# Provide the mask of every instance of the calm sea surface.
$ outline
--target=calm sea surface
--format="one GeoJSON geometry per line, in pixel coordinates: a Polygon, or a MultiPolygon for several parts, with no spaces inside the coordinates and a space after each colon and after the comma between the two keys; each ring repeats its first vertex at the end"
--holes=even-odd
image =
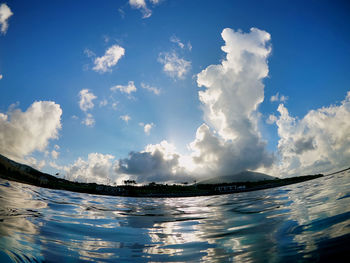
{"type": "Polygon", "coordinates": [[[350,173],[343,173],[302,183],[276,188],[252,192],[216,196],[175,198],[134,198],[101,196],[46,189],[4,180],[0,180],[0,262],[86,262],[208,262],[349,262],[350,238],[350,173]]]}

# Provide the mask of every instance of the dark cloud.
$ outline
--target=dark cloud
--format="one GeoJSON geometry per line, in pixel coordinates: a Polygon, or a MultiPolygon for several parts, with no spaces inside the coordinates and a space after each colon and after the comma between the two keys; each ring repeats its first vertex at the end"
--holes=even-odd
{"type": "Polygon", "coordinates": [[[118,174],[124,174],[131,175],[132,178],[136,179],[138,183],[151,182],[153,181],[158,182],[178,182],[190,179],[190,177],[185,173],[184,168],[180,167],[179,162],[180,155],[174,152],[166,152],[166,148],[169,144],[164,141],[160,144],[156,145],[149,145],[146,151],[140,152],[130,152],[128,158],[120,159],[117,163],[115,169],[118,174]]]}
{"type": "Polygon", "coordinates": [[[294,151],[296,152],[294,153],[300,154],[306,151],[313,150],[315,149],[314,142],[314,138],[312,137],[308,138],[301,138],[296,141],[294,147],[295,147],[294,151]]]}

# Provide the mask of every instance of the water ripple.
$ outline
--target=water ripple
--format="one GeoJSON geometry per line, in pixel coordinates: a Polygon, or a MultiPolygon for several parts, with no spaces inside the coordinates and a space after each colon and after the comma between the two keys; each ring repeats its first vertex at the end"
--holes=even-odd
{"type": "Polygon", "coordinates": [[[293,185],[251,192],[214,196],[178,198],[134,198],[101,196],[46,189],[3,180],[0,180],[0,262],[51,262],[63,257],[68,262],[86,262],[90,261],[109,262],[228,262],[285,262],[328,261],[332,258],[341,263],[341,255],[347,252],[346,248],[350,240],[349,172],[293,185]]]}

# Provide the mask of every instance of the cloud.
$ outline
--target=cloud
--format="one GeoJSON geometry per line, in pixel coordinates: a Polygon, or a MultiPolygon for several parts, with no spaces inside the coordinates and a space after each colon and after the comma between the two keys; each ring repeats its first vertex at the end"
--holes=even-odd
{"type": "Polygon", "coordinates": [[[107,43],[110,41],[110,36],[106,35],[104,35],[103,38],[104,42],[107,43]]]}
{"type": "Polygon", "coordinates": [[[199,91],[199,96],[204,112],[204,118],[207,124],[202,125],[198,128],[195,141],[189,145],[194,152],[192,155],[199,171],[212,172],[219,175],[233,174],[245,170],[252,170],[262,167],[270,167],[273,161],[273,156],[266,151],[266,144],[261,138],[258,128],[259,115],[258,107],[264,99],[264,87],[262,80],[268,76],[268,70],[267,59],[271,50],[269,44],[270,36],[267,32],[254,28],[247,33],[226,28],[221,34],[226,44],[221,48],[226,54],[226,58],[218,65],[210,65],[197,75],[197,83],[199,87],[204,87],[204,90],[199,91]]]}
{"type": "Polygon", "coordinates": [[[149,135],[151,130],[154,126],[154,124],[152,123],[148,124],[145,124],[144,128],[144,132],[148,135],[149,135]]]}
{"type": "Polygon", "coordinates": [[[22,160],[22,163],[30,166],[36,169],[41,170],[46,164],[45,160],[38,161],[38,160],[31,156],[29,156],[22,160]]]}
{"type": "Polygon", "coordinates": [[[57,170],[62,170],[60,171],[64,170],[65,167],[63,166],[58,165],[56,162],[52,161],[51,160],[48,164],[49,166],[57,170]]]}
{"type": "Polygon", "coordinates": [[[92,114],[88,113],[87,113],[84,120],[82,121],[82,125],[83,124],[89,127],[93,127],[95,124],[95,120],[92,114]]]}
{"type": "Polygon", "coordinates": [[[147,84],[143,83],[141,83],[141,87],[144,89],[153,93],[156,95],[160,95],[161,91],[159,88],[153,87],[147,84]]]}
{"type": "MultiPolygon", "coordinates": [[[[107,154],[106,155],[99,153],[90,153],[88,156],[88,160],[83,160],[82,158],[78,158],[71,166],[63,167],[66,173],[65,178],[69,180],[81,182],[85,182],[89,183],[91,182],[108,184],[113,181],[113,162],[114,156],[107,154]]],[[[57,168],[62,168],[61,166],[57,168]]]]}
{"type": "Polygon", "coordinates": [[[174,35],[170,37],[170,41],[173,43],[178,44],[176,45],[182,49],[186,48],[185,47],[190,51],[192,50],[192,46],[190,42],[189,41],[186,45],[182,42],[181,41],[179,38],[174,35]]]}
{"type": "Polygon", "coordinates": [[[138,124],[144,128],[144,131],[146,135],[150,135],[150,133],[151,129],[155,126],[154,125],[153,123],[149,123],[145,124],[141,122],[141,123],[138,124]]]}
{"type": "Polygon", "coordinates": [[[126,14],[125,13],[124,9],[125,8],[121,7],[117,9],[119,10],[118,11],[121,17],[124,19],[126,14]]]}
{"type": "Polygon", "coordinates": [[[132,7],[137,8],[146,8],[146,4],[145,0],[129,0],[129,3],[132,7]]]}
{"type": "MultiPolygon", "coordinates": [[[[266,122],[277,125],[279,138],[278,147],[279,160],[266,149],[266,142],[262,139],[259,129],[260,116],[259,107],[264,99],[264,86],[263,81],[268,75],[268,58],[271,52],[270,33],[254,28],[247,33],[226,28],[221,35],[225,43],[222,49],[226,54],[219,64],[209,65],[197,75],[197,84],[201,89],[198,94],[204,114],[204,122],[196,131],[195,138],[189,145],[190,153],[185,156],[178,153],[173,145],[166,141],[148,145],[141,152],[130,152],[129,156],[113,162],[114,156],[95,153],[89,154],[88,160],[79,159],[70,166],[64,168],[69,179],[81,181],[106,183],[131,178],[141,182],[179,182],[213,174],[218,176],[238,173],[245,170],[269,169],[278,175],[287,176],[320,172],[349,166],[350,154],[350,121],[350,91],[340,104],[309,111],[301,120],[291,116],[284,104],[280,104],[277,110],[280,115],[271,114],[266,122]]],[[[116,86],[115,90],[130,94],[134,83],[130,81],[127,86],[116,86]]],[[[143,128],[145,133],[149,134],[154,124],[139,123],[143,128]]],[[[287,97],[281,96],[277,93],[271,101],[285,101],[287,97]]],[[[7,122],[8,116],[0,113],[0,124],[7,122]]],[[[164,53],[161,63],[165,65],[170,61],[164,53]]],[[[173,71],[174,77],[180,77],[177,71],[173,71]]],[[[128,122],[127,114],[120,118],[128,122]]],[[[86,111],[94,106],[85,106],[86,111]]],[[[140,86],[148,90],[146,84],[140,86]]],[[[9,149],[3,145],[0,149],[9,149]]],[[[0,130],[4,125],[0,125],[0,130]]]]}
{"type": "Polygon", "coordinates": [[[174,78],[184,79],[186,74],[188,73],[191,68],[191,62],[184,59],[183,58],[179,58],[177,54],[173,51],[174,52],[168,53],[169,52],[161,53],[160,52],[158,60],[162,65],[163,63],[163,71],[170,76],[174,78]]]}
{"type": "Polygon", "coordinates": [[[268,120],[267,118],[266,123],[271,124],[275,123],[278,119],[274,114],[270,114],[272,115],[269,115],[268,120]]]}
{"type": "Polygon", "coordinates": [[[161,1],[162,0],[150,0],[151,3],[155,5],[159,4],[161,1]]]}
{"type": "Polygon", "coordinates": [[[89,58],[96,57],[96,54],[94,52],[87,48],[84,49],[84,54],[89,58]]]}
{"type": "Polygon", "coordinates": [[[80,109],[85,113],[85,119],[82,120],[81,123],[89,127],[93,127],[95,124],[95,120],[92,114],[87,112],[89,110],[93,109],[94,107],[94,105],[93,100],[97,98],[94,94],[87,89],[84,89],[79,92],[80,101],[79,102],[80,109]]]}
{"type": "Polygon", "coordinates": [[[99,102],[99,106],[102,107],[106,106],[108,103],[109,102],[105,99],[99,102]]]}
{"type": "Polygon", "coordinates": [[[57,139],[59,129],[61,129],[61,120],[62,110],[59,105],[51,101],[35,101],[24,113],[19,109],[12,109],[6,114],[0,112],[0,153],[8,157],[19,161],[23,161],[23,157],[37,150],[40,151],[44,151],[51,139],[57,139]]]}
{"type": "Polygon", "coordinates": [[[79,102],[80,109],[85,112],[88,110],[93,109],[94,107],[94,105],[93,100],[97,98],[94,94],[87,89],[84,89],[79,92],[80,101],[79,102]]]}
{"type": "Polygon", "coordinates": [[[57,159],[59,155],[59,152],[58,152],[54,150],[52,150],[51,153],[51,155],[53,159],[57,159]]]}
{"type": "Polygon", "coordinates": [[[143,15],[143,18],[148,18],[152,15],[152,11],[147,7],[145,0],[129,0],[129,3],[131,7],[138,9],[140,9],[143,15]]]}
{"type": "MultiPolygon", "coordinates": [[[[266,32],[254,28],[248,33],[237,32],[230,29],[224,29],[222,34],[225,44],[222,49],[226,54],[226,58],[218,65],[210,65],[197,75],[198,86],[203,88],[199,93],[199,98],[202,103],[206,123],[202,124],[197,130],[195,139],[189,146],[191,153],[187,156],[178,154],[172,145],[165,141],[155,145],[147,145],[143,151],[137,152],[131,152],[127,158],[118,160],[115,166],[115,170],[118,176],[129,176],[140,182],[148,182],[152,181],[163,182],[190,180],[196,177],[207,176],[211,174],[220,175],[234,174],[247,169],[252,170],[262,167],[270,167],[274,159],[273,155],[266,150],[266,144],[261,138],[258,128],[259,114],[258,107],[264,99],[264,86],[262,81],[268,74],[267,58],[271,50],[269,45],[270,35],[266,32]]],[[[146,133],[150,132],[154,124],[148,124],[140,123],[146,133]]],[[[172,59],[166,59],[165,55],[163,62],[168,63],[172,59]]]]}
{"type": "Polygon", "coordinates": [[[171,42],[177,44],[182,50],[185,46],[181,41],[181,40],[174,35],[170,38],[170,40],[171,42]]]}
{"type": "Polygon", "coordinates": [[[1,32],[2,34],[6,34],[7,30],[9,25],[8,26],[8,21],[9,19],[13,14],[10,8],[4,3],[3,2],[0,6],[0,18],[1,32]]]}
{"type": "Polygon", "coordinates": [[[192,49],[192,45],[189,41],[187,44],[187,47],[190,52],[192,49]]]}
{"type": "Polygon", "coordinates": [[[288,109],[281,103],[278,107],[278,111],[280,115],[276,122],[279,137],[278,148],[281,158],[278,168],[280,173],[285,176],[322,172],[323,173],[333,170],[344,168],[349,166],[350,154],[350,121],[350,104],[350,91],[340,105],[334,105],[310,111],[300,120],[294,117],[290,116],[288,109]]]}
{"type": "Polygon", "coordinates": [[[2,76],[4,75],[0,74],[0,80],[4,77],[2,76]]]}
{"type": "Polygon", "coordinates": [[[197,130],[196,135],[196,139],[190,144],[190,148],[193,152],[191,156],[195,166],[193,173],[197,176],[204,177],[214,173],[218,176],[235,174],[242,171],[249,170],[254,170],[262,166],[270,167],[273,162],[273,156],[266,151],[264,143],[261,143],[257,137],[245,138],[234,141],[226,140],[214,134],[206,124],[202,124],[197,130]]]}
{"type": "Polygon", "coordinates": [[[283,95],[279,95],[279,93],[278,91],[275,95],[271,96],[270,101],[273,102],[286,102],[288,99],[288,97],[283,95]]]}
{"type": "Polygon", "coordinates": [[[111,104],[112,108],[112,109],[117,110],[118,104],[118,102],[114,102],[111,104]]]}
{"type": "Polygon", "coordinates": [[[139,183],[156,182],[181,182],[188,181],[190,182],[194,179],[186,173],[184,168],[181,164],[181,157],[176,151],[175,147],[166,141],[163,141],[159,144],[148,144],[142,152],[130,152],[128,157],[115,161],[113,155],[97,153],[89,153],[87,160],[79,158],[72,164],[68,166],[63,166],[58,165],[54,162],[50,162],[50,166],[54,168],[65,172],[65,178],[69,180],[83,182],[91,182],[107,184],[117,183],[122,184],[123,180],[131,179],[135,180],[139,183]]]}
{"type": "Polygon", "coordinates": [[[130,119],[131,121],[131,117],[128,115],[122,115],[121,117],[120,115],[120,120],[121,118],[124,122],[128,123],[129,121],[130,119]]]}
{"type": "MultiPolygon", "coordinates": [[[[148,8],[148,7],[145,0],[129,0],[129,4],[132,8],[139,9],[143,15],[142,18],[147,18],[151,17],[152,13],[152,10],[148,8]]],[[[153,6],[154,7],[162,2],[162,0],[149,0],[149,1],[153,6]]],[[[118,10],[120,14],[122,17],[123,18],[125,17],[125,13],[123,9],[124,8],[119,8],[118,10]]]]}
{"type": "Polygon", "coordinates": [[[93,109],[94,107],[94,105],[93,100],[97,98],[94,94],[87,89],[84,89],[79,92],[80,101],[79,102],[80,109],[85,112],[85,119],[82,120],[81,123],[89,127],[93,127],[95,124],[95,120],[92,114],[87,112],[89,110],[93,109]]]}
{"type": "Polygon", "coordinates": [[[296,154],[300,154],[307,151],[316,149],[315,148],[314,143],[314,138],[312,137],[308,137],[310,138],[299,138],[299,139],[295,141],[294,150],[296,154]]]}
{"type": "Polygon", "coordinates": [[[114,92],[118,90],[123,93],[126,93],[130,95],[132,92],[136,92],[137,90],[134,84],[134,81],[130,81],[129,80],[128,85],[122,86],[124,85],[117,85],[110,88],[110,90],[114,92]]]}
{"type": "Polygon", "coordinates": [[[123,57],[125,53],[125,49],[122,47],[118,45],[114,45],[109,48],[105,52],[104,56],[95,58],[94,62],[95,66],[92,68],[97,72],[104,73],[108,71],[111,71],[111,68],[117,64],[119,60],[123,57]]]}
{"type": "Polygon", "coordinates": [[[279,101],[279,93],[278,93],[275,95],[271,96],[270,101],[272,102],[279,101]]]}
{"type": "Polygon", "coordinates": [[[190,179],[189,178],[184,171],[184,168],[179,165],[180,155],[176,151],[174,146],[163,140],[160,144],[152,145],[147,145],[143,151],[139,152],[131,152],[127,158],[118,160],[118,161],[115,167],[116,174],[125,174],[130,176],[135,179],[138,183],[153,182],[179,182],[190,179]]]}

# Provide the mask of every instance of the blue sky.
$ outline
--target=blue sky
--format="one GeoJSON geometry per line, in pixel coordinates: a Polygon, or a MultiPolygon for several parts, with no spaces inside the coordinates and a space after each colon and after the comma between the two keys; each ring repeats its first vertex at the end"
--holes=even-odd
{"type": "MultiPolygon", "coordinates": [[[[227,56],[220,48],[226,44],[221,34],[226,27],[232,29],[239,39],[253,27],[270,34],[271,38],[267,43],[271,50],[265,61],[268,66],[268,75],[260,81],[265,85],[263,100],[253,112],[259,116],[251,122],[257,121],[257,136],[266,143],[265,149],[274,159],[273,164],[260,162],[244,169],[289,175],[315,171],[317,153],[325,159],[336,159],[335,152],[342,153],[340,147],[326,153],[325,138],[338,138],[340,144],[349,143],[347,124],[343,124],[344,134],[336,137],[331,130],[321,136],[316,130],[309,133],[318,121],[301,120],[312,110],[317,111],[327,106],[327,116],[340,121],[347,114],[334,117],[332,105],[340,112],[342,107],[348,111],[346,100],[350,82],[348,71],[350,58],[349,4],[345,1],[221,1],[173,1],[169,0],[153,1],[90,1],[9,1],[5,3],[12,13],[6,20],[4,14],[0,20],[9,26],[0,36],[0,90],[0,111],[8,119],[1,123],[4,141],[8,139],[10,133],[25,137],[24,144],[29,143],[32,137],[41,136],[41,131],[31,137],[21,133],[24,128],[16,128],[10,117],[12,111],[16,108],[24,112],[35,102],[53,101],[63,112],[41,143],[34,142],[32,147],[15,154],[9,150],[14,144],[4,142],[0,148],[2,153],[31,164],[49,172],[59,169],[72,179],[83,178],[95,179],[84,175],[91,166],[88,159],[89,153],[114,156],[107,160],[106,172],[100,175],[114,179],[134,176],[142,181],[142,174],[132,173],[130,152],[148,153],[153,162],[156,154],[145,149],[146,145],[157,145],[164,140],[176,147],[176,155],[195,156],[194,149],[189,149],[189,144],[195,140],[197,130],[204,122],[225,142],[234,140],[221,134],[208,119],[198,93],[197,74],[211,65],[219,65],[227,56]],[[122,48],[125,52],[114,64],[103,71],[96,69],[96,59],[104,56],[112,46],[122,48]],[[282,103],[294,120],[294,131],[286,133],[282,122],[272,118],[270,124],[266,122],[271,114],[279,118],[281,111],[276,110],[282,103]],[[84,89],[95,97],[90,108],[82,111],[79,94],[84,89]],[[307,154],[304,159],[315,158],[307,164],[296,164],[292,153],[307,154]],[[131,80],[137,91],[127,93],[118,88],[112,92],[111,87],[128,85],[131,80]],[[79,176],[72,171],[79,158],[85,162],[79,176]],[[271,102],[271,97],[278,94],[289,99],[271,102]],[[305,138],[310,135],[310,140],[290,142],[292,137],[305,138]],[[296,145],[310,146],[305,152],[296,150],[296,145]],[[90,125],[83,124],[88,115],[93,121],[90,125]],[[129,170],[120,168],[122,158],[129,170]],[[151,128],[146,134],[144,126],[148,124],[151,128]],[[52,157],[53,150],[59,153],[57,158],[52,157]],[[130,116],[128,121],[123,120],[120,116],[130,116]],[[171,70],[164,70],[168,61],[171,70]],[[156,88],[150,91],[141,86],[156,88]]],[[[337,169],[349,160],[347,153],[343,153],[345,160],[317,168],[323,170],[337,169]]],[[[164,170],[155,172],[150,168],[150,178],[157,179],[164,170]]],[[[182,171],[179,179],[192,173],[182,171]]],[[[232,173],[238,172],[233,165],[232,173]]],[[[317,130],[322,131],[321,123],[317,130]]]]}

